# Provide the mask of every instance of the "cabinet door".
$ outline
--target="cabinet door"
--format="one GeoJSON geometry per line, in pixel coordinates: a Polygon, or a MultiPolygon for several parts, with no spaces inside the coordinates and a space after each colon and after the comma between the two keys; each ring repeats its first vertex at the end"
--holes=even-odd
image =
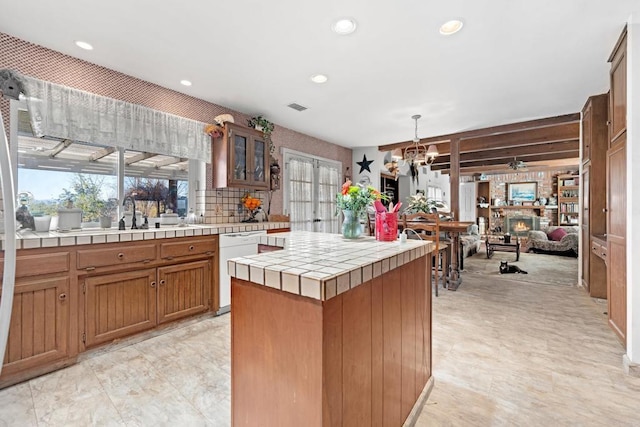
{"type": "Polygon", "coordinates": [[[586,290],[589,291],[589,271],[590,273],[589,264],[591,254],[590,237],[591,233],[589,227],[589,185],[590,167],[586,164],[583,168],[581,187],[583,203],[582,220],[581,228],[582,236],[580,253],[582,258],[582,283],[586,290]]]}
{"type": "Polygon", "coordinates": [[[268,143],[264,138],[252,138],[251,156],[252,158],[251,166],[252,170],[252,187],[257,188],[263,188],[267,189],[268,187],[269,166],[268,143]]]}
{"type": "Polygon", "coordinates": [[[208,310],[208,304],[211,275],[210,261],[206,260],[158,268],[158,322],[163,323],[208,310]]]}
{"type": "Polygon", "coordinates": [[[156,325],[156,278],[155,269],[146,269],[142,270],[94,277],[85,279],[86,291],[86,345],[89,346],[105,342],[141,331],[152,328],[156,325]]]}
{"type": "Polygon", "coordinates": [[[69,277],[64,277],[35,280],[20,280],[16,282],[6,354],[4,356],[3,378],[22,370],[38,367],[68,356],[69,320],[70,306],[68,294],[69,290],[69,277]]]}
{"type": "Polygon", "coordinates": [[[626,130],[626,122],[627,102],[626,97],[627,93],[626,56],[626,37],[624,37],[617,50],[613,58],[610,73],[610,81],[611,85],[610,96],[610,138],[611,146],[615,142],[622,132],[626,130]]]}
{"type": "Polygon", "coordinates": [[[607,156],[607,276],[608,310],[609,324],[622,340],[626,343],[626,226],[626,147],[625,134],[623,134],[621,143],[608,151],[607,156]]]}
{"type": "Polygon", "coordinates": [[[230,157],[228,174],[229,174],[228,180],[230,184],[246,184],[249,180],[248,172],[249,170],[249,161],[250,139],[249,135],[235,129],[231,129],[229,134],[230,142],[230,157]]]}

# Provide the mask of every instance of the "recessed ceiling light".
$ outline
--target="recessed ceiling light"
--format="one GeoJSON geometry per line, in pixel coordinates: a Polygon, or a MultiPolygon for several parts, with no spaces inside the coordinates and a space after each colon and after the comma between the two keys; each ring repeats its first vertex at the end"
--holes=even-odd
{"type": "Polygon", "coordinates": [[[93,46],[90,44],[86,42],[82,41],[75,41],[75,44],[79,47],[85,50],[93,50],[93,46]]]}
{"type": "Polygon", "coordinates": [[[463,22],[459,20],[450,20],[442,25],[439,30],[440,34],[445,35],[451,35],[456,33],[461,30],[463,26],[463,22]]]}
{"type": "Polygon", "coordinates": [[[317,74],[310,77],[311,81],[312,81],[319,84],[327,82],[328,78],[326,75],[321,74],[317,74]]]}
{"type": "Polygon", "coordinates": [[[191,86],[192,84],[192,82],[188,80],[181,80],[180,83],[185,86],[191,86]]]}
{"type": "Polygon", "coordinates": [[[356,29],[357,25],[355,20],[351,18],[341,18],[335,22],[332,26],[332,30],[338,34],[343,35],[347,35],[353,33],[356,29]]]}

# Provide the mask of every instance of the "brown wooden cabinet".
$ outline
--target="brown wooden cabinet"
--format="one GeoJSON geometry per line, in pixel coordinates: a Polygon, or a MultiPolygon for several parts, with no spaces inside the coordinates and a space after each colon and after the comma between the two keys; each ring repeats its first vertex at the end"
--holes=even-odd
{"type": "Polygon", "coordinates": [[[261,132],[254,129],[244,127],[231,123],[225,123],[223,137],[213,139],[212,155],[213,171],[212,188],[221,188],[225,187],[269,190],[270,180],[269,155],[269,144],[261,132]]]}
{"type": "Polygon", "coordinates": [[[41,279],[18,279],[16,282],[8,342],[0,384],[6,379],[27,370],[47,365],[66,358],[70,355],[69,336],[70,301],[69,294],[69,276],[41,279]]]}
{"type": "Polygon", "coordinates": [[[157,315],[159,324],[179,319],[194,314],[206,311],[208,307],[211,272],[211,260],[179,264],[171,266],[158,268],[158,308],[157,315]]]}
{"type": "MultiPolygon", "coordinates": [[[[72,269],[70,250],[33,249],[17,251],[15,290],[6,352],[3,356],[3,369],[0,378],[0,388],[53,370],[72,363],[77,353],[77,340],[72,332],[75,325],[70,321],[77,313],[77,291],[71,287],[75,282],[70,274],[72,269]]],[[[0,257],[0,275],[3,271],[4,263],[0,257]]]]}
{"type": "Polygon", "coordinates": [[[144,269],[127,272],[87,278],[85,282],[86,308],[86,343],[88,347],[152,328],[157,324],[156,305],[156,269],[144,269]]]}
{"type": "Polygon", "coordinates": [[[626,212],[627,202],[626,167],[627,159],[626,149],[627,139],[626,135],[627,93],[626,58],[626,29],[625,27],[609,59],[611,63],[610,80],[611,85],[609,103],[609,149],[607,153],[607,216],[606,220],[607,236],[607,257],[608,261],[607,276],[608,306],[608,316],[609,324],[626,346],[626,303],[627,299],[626,280],[626,212]]]}
{"type": "Polygon", "coordinates": [[[581,177],[582,209],[581,231],[582,235],[582,246],[580,251],[582,258],[582,284],[592,297],[607,298],[606,273],[606,266],[604,261],[591,250],[591,235],[604,235],[606,231],[606,154],[608,146],[608,93],[589,97],[582,111],[582,121],[583,169],[581,177]],[[591,158],[584,158],[587,154],[591,158]]]}

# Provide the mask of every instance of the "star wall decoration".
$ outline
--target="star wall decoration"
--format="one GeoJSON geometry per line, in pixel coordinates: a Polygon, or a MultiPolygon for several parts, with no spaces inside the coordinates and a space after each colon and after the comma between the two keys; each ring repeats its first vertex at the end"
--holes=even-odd
{"type": "Polygon", "coordinates": [[[360,162],[355,162],[360,166],[360,170],[359,173],[361,173],[366,170],[366,171],[371,172],[370,167],[370,165],[375,161],[373,160],[367,160],[366,154],[364,155],[363,156],[363,160],[360,162]]]}

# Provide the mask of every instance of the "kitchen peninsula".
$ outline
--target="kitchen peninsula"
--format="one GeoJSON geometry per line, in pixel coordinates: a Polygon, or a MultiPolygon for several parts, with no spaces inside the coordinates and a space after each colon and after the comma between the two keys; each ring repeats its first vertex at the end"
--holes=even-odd
{"type": "Polygon", "coordinates": [[[336,234],[290,232],[271,235],[284,241],[284,250],[233,259],[228,264],[232,285],[231,335],[232,421],[233,426],[302,426],[401,425],[412,416],[426,399],[431,389],[431,309],[430,266],[433,243],[413,240],[406,242],[381,242],[369,237],[349,241],[336,234]]]}

